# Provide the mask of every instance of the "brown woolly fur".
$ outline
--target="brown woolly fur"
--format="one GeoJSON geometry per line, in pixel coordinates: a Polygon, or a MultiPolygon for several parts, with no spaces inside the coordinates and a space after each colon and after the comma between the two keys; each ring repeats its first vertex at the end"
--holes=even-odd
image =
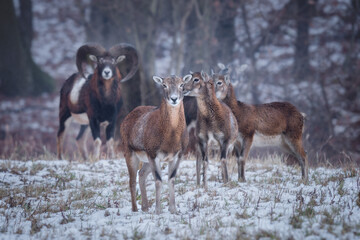
{"type": "Polygon", "coordinates": [[[232,149],[237,138],[237,123],[234,115],[227,105],[221,102],[216,98],[214,84],[213,80],[205,73],[193,73],[186,79],[186,83],[184,89],[186,95],[196,97],[197,105],[197,111],[196,134],[199,152],[197,159],[197,184],[200,185],[200,172],[201,162],[203,165],[203,178],[205,190],[207,187],[207,179],[206,174],[208,162],[208,146],[211,141],[215,141],[220,147],[220,156],[222,167],[223,178],[224,182],[228,182],[228,177],[226,159],[227,153],[232,149]]]}
{"type": "Polygon", "coordinates": [[[139,182],[142,200],[142,211],[148,211],[149,205],[146,192],[146,178],[151,171],[155,179],[156,189],[156,212],[158,215],[161,211],[160,195],[162,182],[160,161],[169,161],[169,190],[170,194],[169,207],[169,211],[173,214],[176,210],[174,192],[174,180],[183,152],[187,146],[188,142],[188,133],[186,127],[183,100],[183,80],[175,76],[164,78],[154,76],[154,81],[163,86],[163,98],[159,107],[149,106],[139,106],[127,115],[121,125],[120,129],[122,137],[122,145],[129,173],[129,185],[131,194],[132,206],[132,211],[137,211],[136,196],[136,181],[137,171],[139,167],[139,161],[144,162],[139,173],[139,182]]]}
{"type": "Polygon", "coordinates": [[[177,152],[187,146],[186,141],[187,134],[183,134],[186,127],[183,104],[180,105],[174,109],[168,107],[164,99],[161,103],[160,107],[146,106],[140,106],[135,109],[125,118],[121,127],[121,132],[124,145],[129,147],[133,151],[146,151],[151,158],[155,158],[158,151],[167,153],[177,152]],[[147,115],[147,122],[148,128],[141,128],[140,118],[145,115],[147,115]],[[143,131],[142,138],[138,139],[138,126],[143,131]],[[139,147],[139,143],[134,140],[139,140],[144,143],[144,147],[139,147]],[[162,117],[159,119],[160,112],[162,117]],[[133,131],[129,131],[130,129],[134,129],[133,131]]]}
{"type": "Polygon", "coordinates": [[[216,84],[216,96],[229,106],[237,119],[239,134],[239,139],[238,143],[241,147],[240,156],[241,158],[238,171],[239,175],[239,180],[245,181],[244,166],[252,145],[257,145],[258,143],[253,144],[253,141],[259,139],[266,140],[269,145],[277,145],[296,157],[301,167],[303,180],[307,181],[308,175],[308,160],[302,144],[302,138],[304,126],[304,114],[298,111],[295,106],[287,102],[275,102],[257,105],[252,105],[237,101],[233,87],[227,74],[213,74],[216,84]],[[279,140],[275,142],[276,138],[279,140]]]}

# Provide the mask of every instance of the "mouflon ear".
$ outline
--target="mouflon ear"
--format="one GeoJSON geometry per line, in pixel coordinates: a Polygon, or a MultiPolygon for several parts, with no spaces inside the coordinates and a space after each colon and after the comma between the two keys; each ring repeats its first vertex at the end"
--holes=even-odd
{"type": "Polygon", "coordinates": [[[119,63],[123,61],[126,57],[125,55],[121,55],[116,59],[116,63],[119,63]]]}
{"type": "Polygon", "coordinates": [[[94,62],[97,62],[97,57],[94,55],[89,55],[89,59],[94,62]]]}
{"type": "Polygon", "coordinates": [[[183,80],[185,83],[190,81],[192,79],[192,75],[190,74],[189,74],[185,76],[184,75],[183,80]]]}
{"type": "Polygon", "coordinates": [[[163,83],[163,79],[162,78],[157,76],[153,76],[153,80],[158,84],[162,84],[163,83]]]}

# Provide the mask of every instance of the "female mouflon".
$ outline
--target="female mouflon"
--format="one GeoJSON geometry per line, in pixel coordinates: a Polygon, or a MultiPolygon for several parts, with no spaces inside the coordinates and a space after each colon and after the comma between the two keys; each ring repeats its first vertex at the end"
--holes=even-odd
{"type": "Polygon", "coordinates": [[[222,169],[223,182],[228,182],[227,159],[227,153],[233,149],[238,133],[238,128],[236,119],[230,108],[216,98],[214,84],[213,80],[204,72],[196,72],[184,77],[185,81],[184,92],[185,96],[192,96],[196,97],[197,107],[196,134],[198,146],[198,151],[196,165],[197,181],[197,185],[200,185],[200,172],[201,164],[203,164],[203,176],[204,188],[207,189],[207,176],[206,176],[208,164],[208,147],[212,141],[216,142],[220,148],[220,158],[222,169]]]}
{"type": "Polygon", "coordinates": [[[255,105],[247,104],[237,100],[235,94],[234,89],[230,81],[229,73],[227,69],[223,69],[217,74],[213,73],[213,77],[216,85],[216,96],[229,106],[237,119],[239,135],[238,142],[241,146],[240,152],[235,152],[238,156],[238,176],[239,180],[245,181],[245,173],[244,169],[246,161],[252,145],[258,146],[265,145],[275,145],[279,146],[283,149],[296,157],[301,167],[302,177],[306,182],[308,178],[308,161],[306,153],[303,147],[302,138],[304,127],[305,114],[298,111],[295,106],[287,102],[277,102],[255,105]]]}
{"type": "Polygon", "coordinates": [[[139,183],[141,192],[142,206],[142,211],[148,211],[149,205],[146,190],[146,178],[151,171],[155,179],[156,193],[156,214],[161,213],[161,206],[160,197],[162,184],[161,161],[168,161],[169,206],[169,210],[172,214],[176,212],[174,189],[174,181],[183,153],[188,143],[188,134],[185,121],[183,101],[183,88],[184,82],[182,78],[174,76],[163,78],[155,76],[152,78],[156,83],[162,85],[163,89],[163,97],[159,107],[149,106],[140,106],[136,108],[126,116],[122,123],[120,128],[122,139],[123,149],[129,174],[129,184],[133,211],[137,211],[136,196],[136,183],[137,171],[139,167],[139,161],[144,162],[139,172],[139,183]]]}

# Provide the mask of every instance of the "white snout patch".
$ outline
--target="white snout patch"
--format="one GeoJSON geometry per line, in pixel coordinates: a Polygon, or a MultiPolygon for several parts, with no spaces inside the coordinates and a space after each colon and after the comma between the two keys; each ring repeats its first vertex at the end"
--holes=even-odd
{"type": "Polygon", "coordinates": [[[109,67],[105,67],[102,72],[102,77],[107,80],[110,80],[108,79],[112,78],[113,74],[111,69],[109,67]]]}
{"type": "Polygon", "coordinates": [[[72,116],[74,120],[78,123],[83,125],[87,125],[89,124],[89,120],[87,114],[85,113],[77,114],[71,113],[72,116]]]}
{"type": "Polygon", "coordinates": [[[84,78],[79,78],[74,84],[72,89],[70,93],[70,100],[72,104],[77,104],[79,99],[80,92],[82,88],[82,87],[86,81],[86,79],[84,78]]]}
{"type": "Polygon", "coordinates": [[[179,104],[180,100],[180,98],[176,95],[172,95],[171,95],[169,100],[168,98],[168,102],[171,104],[169,105],[175,106],[179,104]],[[176,101],[175,102],[171,99],[176,99],[176,101]]]}

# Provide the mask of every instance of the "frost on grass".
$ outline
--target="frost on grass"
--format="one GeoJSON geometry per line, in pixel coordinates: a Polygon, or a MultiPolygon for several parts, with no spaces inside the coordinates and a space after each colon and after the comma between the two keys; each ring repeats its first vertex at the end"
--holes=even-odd
{"type": "MultiPolygon", "coordinates": [[[[27,239],[31,237],[35,239],[89,239],[109,238],[140,239],[144,238],[191,239],[204,238],[211,239],[242,239],[267,238],[284,239],[323,238],[327,239],[336,238],[353,239],[360,236],[360,182],[358,169],[332,169],[322,168],[310,169],[309,184],[302,183],[299,167],[287,167],[281,163],[278,156],[272,156],[265,160],[253,159],[246,166],[247,183],[237,183],[236,169],[232,169],[231,180],[227,185],[220,183],[221,174],[217,162],[211,162],[209,172],[209,188],[208,192],[196,187],[195,162],[187,159],[181,163],[175,187],[178,213],[173,215],[168,212],[168,191],[166,179],[163,185],[162,198],[163,213],[159,216],[154,214],[155,208],[154,183],[150,175],[147,184],[151,207],[149,213],[131,212],[130,194],[128,188],[127,170],[124,159],[114,160],[103,160],[93,163],[81,163],[62,161],[47,161],[41,160],[24,162],[20,161],[0,160],[0,238],[8,239],[12,238],[27,239]]],[[[138,192],[138,205],[142,201],[138,192]]]]}

